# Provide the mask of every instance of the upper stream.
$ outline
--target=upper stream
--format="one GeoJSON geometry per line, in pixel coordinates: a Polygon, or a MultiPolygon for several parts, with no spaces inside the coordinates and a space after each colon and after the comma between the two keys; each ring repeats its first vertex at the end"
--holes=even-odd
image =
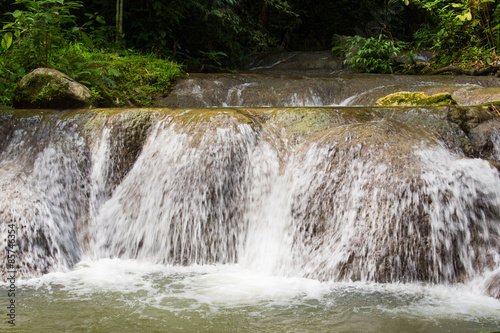
{"type": "Polygon", "coordinates": [[[164,106],[173,107],[303,107],[340,106],[373,106],[376,100],[389,94],[401,91],[417,92],[421,91],[430,95],[447,91],[460,105],[473,105],[496,101],[500,96],[500,80],[492,77],[442,76],[421,76],[358,74],[322,74],[308,75],[258,74],[248,74],[192,74],[187,78],[179,83],[171,94],[161,102],[164,106]]]}

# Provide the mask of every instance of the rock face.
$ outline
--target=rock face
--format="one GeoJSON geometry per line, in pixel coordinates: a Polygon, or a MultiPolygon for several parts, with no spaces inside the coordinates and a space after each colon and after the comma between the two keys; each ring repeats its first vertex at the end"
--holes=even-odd
{"type": "Polygon", "coordinates": [[[90,106],[91,93],[89,89],[65,74],[59,71],[48,68],[38,68],[23,77],[20,81],[14,103],[14,108],[44,108],[61,109],[78,108],[90,106]]]}
{"type": "Polygon", "coordinates": [[[377,100],[375,105],[386,106],[417,106],[421,105],[428,106],[436,106],[452,104],[456,104],[456,102],[449,93],[440,93],[430,96],[422,92],[408,92],[404,91],[388,95],[384,97],[377,100]]]}

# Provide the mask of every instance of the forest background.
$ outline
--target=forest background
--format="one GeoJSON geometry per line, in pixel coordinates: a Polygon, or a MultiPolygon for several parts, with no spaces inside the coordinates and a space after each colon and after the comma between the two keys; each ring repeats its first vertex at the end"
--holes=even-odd
{"type": "Polygon", "coordinates": [[[426,65],[427,70],[448,67],[468,69],[493,68],[484,72],[496,74],[500,66],[496,51],[500,44],[500,9],[498,0],[469,0],[461,1],[439,0],[340,0],[330,1],[298,0],[93,0],[78,1],[49,0],[0,0],[1,25],[0,36],[0,105],[10,106],[19,81],[25,74],[38,67],[50,67],[63,72],[90,87],[96,106],[150,105],[156,96],[167,94],[175,81],[189,71],[232,71],[245,68],[251,55],[280,51],[312,51],[329,49],[345,59],[345,66],[354,67],[366,72],[391,73],[421,73],[423,68],[416,65],[416,54],[422,50],[430,50],[434,55],[433,62],[426,65]]]}

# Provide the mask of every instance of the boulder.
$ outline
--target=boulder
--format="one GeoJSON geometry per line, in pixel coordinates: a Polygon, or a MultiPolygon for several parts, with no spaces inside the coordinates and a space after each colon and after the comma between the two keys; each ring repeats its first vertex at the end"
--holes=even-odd
{"type": "Polygon", "coordinates": [[[91,105],[91,93],[88,88],[62,72],[48,68],[38,68],[23,77],[19,83],[13,103],[15,108],[41,108],[64,109],[87,107],[91,105]]]}
{"type": "Polygon", "coordinates": [[[480,154],[480,158],[491,160],[495,160],[496,162],[500,162],[496,157],[495,153],[495,141],[499,139],[497,139],[497,134],[500,130],[500,123],[497,119],[493,119],[482,123],[470,130],[468,135],[474,145],[477,149],[480,154]]]}
{"type": "Polygon", "coordinates": [[[441,93],[435,94],[430,96],[423,92],[413,92],[403,91],[388,95],[377,100],[375,105],[384,106],[439,106],[443,105],[456,104],[456,102],[449,93],[441,93]]]}

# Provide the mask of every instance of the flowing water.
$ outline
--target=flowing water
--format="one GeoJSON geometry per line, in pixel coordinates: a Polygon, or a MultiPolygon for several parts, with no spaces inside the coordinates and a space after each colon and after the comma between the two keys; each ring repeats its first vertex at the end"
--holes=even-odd
{"type": "MultiPolygon", "coordinates": [[[[332,77],[328,83],[307,84],[316,78],[305,78],[301,84],[313,92],[309,97],[288,95],[291,104],[323,107],[289,108],[290,104],[270,107],[264,97],[250,108],[244,89],[270,90],[282,100],[277,81],[266,87],[259,81],[253,83],[241,75],[242,85],[230,84],[227,91],[211,77],[198,88],[187,82],[195,99],[208,101],[200,110],[195,103],[176,108],[56,111],[2,111],[0,134],[0,209],[3,282],[0,286],[4,311],[1,329],[23,332],[89,331],[94,332],[178,331],[225,332],[327,331],[336,332],[475,332],[500,330],[500,280],[500,177],[491,163],[498,162],[499,135],[495,129],[490,140],[493,147],[489,160],[468,157],[464,142],[468,137],[447,119],[442,108],[355,107],[344,100],[354,101],[359,92],[337,96],[339,85],[347,92],[351,78],[332,77]],[[330,100],[313,98],[314,85],[336,87],[330,100]],[[9,304],[15,299],[15,326],[9,324],[9,304]],[[213,101],[225,95],[224,101],[209,102],[206,85],[211,85],[213,101]],[[9,266],[8,248],[15,251],[13,266],[9,266]]],[[[494,86],[495,81],[453,83],[458,89],[494,86]]],[[[380,89],[388,89],[385,76],[380,89]]]]}

